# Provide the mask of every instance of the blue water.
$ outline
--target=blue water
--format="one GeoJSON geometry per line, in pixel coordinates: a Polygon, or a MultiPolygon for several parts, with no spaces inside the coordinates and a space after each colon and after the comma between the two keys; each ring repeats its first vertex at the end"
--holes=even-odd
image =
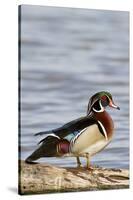
{"type": "MultiPolygon", "coordinates": [[[[22,6],[21,11],[21,101],[21,159],[25,159],[37,146],[37,142],[42,138],[32,136],[39,131],[52,129],[61,126],[65,123],[84,115],[85,115],[89,98],[95,93],[102,90],[106,90],[112,93],[114,100],[120,107],[121,111],[109,109],[108,110],[114,121],[115,125],[115,134],[111,143],[103,151],[92,158],[92,163],[98,165],[108,167],[112,167],[129,168],[129,40],[129,25],[128,12],[80,9],[64,8],[58,8],[38,6],[22,6]]],[[[45,162],[60,166],[76,166],[76,158],[43,158],[39,162],[45,162]]],[[[81,160],[85,165],[85,159],[81,160]]]]}

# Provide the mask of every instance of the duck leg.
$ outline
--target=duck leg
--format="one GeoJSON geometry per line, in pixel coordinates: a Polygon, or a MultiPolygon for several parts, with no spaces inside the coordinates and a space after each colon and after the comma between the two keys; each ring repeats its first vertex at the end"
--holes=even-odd
{"type": "Polygon", "coordinates": [[[90,157],[89,153],[86,153],[86,160],[87,162],[86,163],[87,169],[90,169],[90,157]]]}
{"type": "Polygon", "coordinates": [[[77,167],[82,167],[82,165],[80,161],[80,159],[77,155],[76,159],[77,157],[77,167]]]}

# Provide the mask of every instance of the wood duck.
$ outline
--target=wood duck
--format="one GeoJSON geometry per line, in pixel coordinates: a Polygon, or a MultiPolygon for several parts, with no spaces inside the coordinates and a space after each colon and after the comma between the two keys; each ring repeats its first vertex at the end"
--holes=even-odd
{"type": "Polygon", "coordinates": [[[33,161],[38,159],[42,157],[53,157],[72,156],[77,158],[77,163],[79,168],[81,166],[80,157],[85,157],[87,161],[87,168],[91,167],[90,166],[90,157],[91,157],[106,147],[110,142],[112,138],[113,134],[114,126],[113,121],[109,114],[104,110],[108,106],[120,110],[120,108],[113,103],[112,95],[108,92],[103,91],[97,93],[91,97],[88,104],[87,115],[83,117],[79,118],[68,123],[59,128],[48,131],[36,133],[35,136],[40,135],[47,134],[47,136],[39,142],[39,146],[26,160],[27,163],[33,163],[33,161]]]}

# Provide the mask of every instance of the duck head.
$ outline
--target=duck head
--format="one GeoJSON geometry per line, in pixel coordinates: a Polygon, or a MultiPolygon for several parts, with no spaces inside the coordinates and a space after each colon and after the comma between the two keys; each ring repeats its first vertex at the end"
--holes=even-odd
{"type": "Polygon", "coordinates": [[[99,92],[94,95],[90,98],[87,111],[87,115],[90,114],[91,110],[93,112],[104,112],[105,108],[108,106],[109,106],[116,109],[120,110],[120,108],[116,105],[115,104],[112,98],[112,95],[108,92],[102,91],[100,92],[99,92]]]}

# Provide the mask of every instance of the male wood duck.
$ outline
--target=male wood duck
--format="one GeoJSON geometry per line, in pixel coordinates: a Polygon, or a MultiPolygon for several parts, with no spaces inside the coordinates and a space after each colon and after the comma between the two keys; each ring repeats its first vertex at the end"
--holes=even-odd
{"type": "Polygon", "coordinates": [[[33,161],[38,159],[42,157],[53,157],[72,156],[77,158],[78,168],[81,164],[79,157],[85,157],[87,161],[87,168],[91,167],[90,166],[90,157],[94,155],[106,147],[110,142],[112,138],[113,134],[114,126],[113,121],[109,114],[104,110],[108,106],[120,110],[120,108],[113,103],[112,95],[108,92],[103,91],[97,93],[91,97],[88,104],[87,115],[72,121],[56,129],[50,130],[51,131],[40,132],[34,135],[40,135],[47,134],[47,136],[39,142],[39,146],[26,160],[27,163],[33,163],[33,161]]]}

